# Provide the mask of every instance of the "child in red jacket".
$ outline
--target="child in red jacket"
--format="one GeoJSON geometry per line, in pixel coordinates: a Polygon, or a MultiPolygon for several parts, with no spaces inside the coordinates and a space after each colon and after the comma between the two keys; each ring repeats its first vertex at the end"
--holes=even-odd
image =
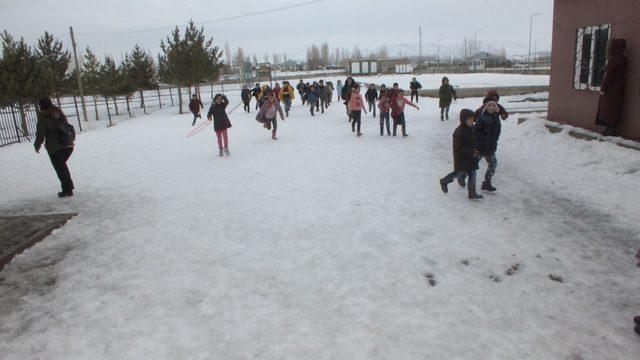
{"type": "Polygon", "coordinates": [[[357,126],[357,135],[358,137],[362,136],[361,129],[361,112],[364,111],[366,115],[367,112],[365,108],[363,98],[360,92],[360,87],[357,83],[353,85],[353,90],[349,102],[347,106],[349,115],[352,120],[352,132],[356,133],[356,124],[357,126]]]}
{"type": "Polygon", "coordinates": [[[393,119],[394,128],[393,126],[393,136],[396,136],[397,126],[401,124],[403,137],[409,136],[406,132],[406,122],[405,118],[404,109],[405,105],[407,104],[419,110],[419,107],[404,97],[404,90],[399,89],[396,96],[392,96],[390,103],[391,111],[391,116],[393,119]]]}

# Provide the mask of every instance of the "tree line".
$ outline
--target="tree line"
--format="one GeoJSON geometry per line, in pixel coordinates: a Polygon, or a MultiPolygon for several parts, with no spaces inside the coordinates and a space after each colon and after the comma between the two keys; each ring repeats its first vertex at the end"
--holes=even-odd
{"type": "MultiPolygon", "coordinates": [[[[161,41],[161,51],[156,62],[150,53],[137,45],[118,62],[109,54],[100,60],[88,46],[80,62],[84,94],[94,98],[96,117],[98,119],[97,98],[112,99],[117,113],[116,96],[125,94],[129,108],[129,101],[134,93],[140,92],[141,106],[144,106],[144,90],[159,89],[159,83],[173,84],[178,86],[178,92],[181,93],[180,86],[194,87],[198,93],[198,83],[218,80],[222,51],[213,44],[213,38],[206,38],[203,27],[197,28],[192,20],[188,24],[182,32],[177,25],[166,38],[161,41]]],[[[22,38],[16,39],[5,30],[1,35],[2,53],[0,60],[0,108],[12,107],[21,115],[23,133],[28,134],[26,115],[27,109],[45,95],[57,100],[58,106],[62,96],[79,94],[75,69],[72,65],[70,51],[64,48],[61,40],[46,31],[38,40],[36,45],[32,47],[22,38]]],[[[180,96],[180,112],[182,113],[182,100],[180,96]]]]}

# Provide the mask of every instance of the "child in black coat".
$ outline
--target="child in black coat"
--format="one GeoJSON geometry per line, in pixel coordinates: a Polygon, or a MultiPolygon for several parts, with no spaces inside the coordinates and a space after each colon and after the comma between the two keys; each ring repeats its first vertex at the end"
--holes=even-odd
{"type": "Polygon", "coordinates": [[[216,133],[219,149],[219,156],[223,157],[223,154],[230,155],[228,148],[228,142],[227,129],[232,126],[226,112],[226,107],[228,106],[229,102],[226,96],[221,94],[216,94],[213,102],[208,112],[207,117],[209,121],[213,121],[215,133],[216,133]]]}
{"type": "Polygon", "coordinates": [[[453,147],[454,171],[449,174],[440,180],[441,189],[444,193],[448,193],[447,185],[452,182],[458,177],[459,183],[464,186],[463,176],[468,176],[468,198],[473,200],[483,198],[483,196],[476,193],[476,171],[478,168],[479,154],[476,139],[473,131],[473,127],[475,120],[475,115],[473,111],[469,109],[463,109],[460,113],[460,120],[461,124],[455,130],[453,136],[453,147]]]}

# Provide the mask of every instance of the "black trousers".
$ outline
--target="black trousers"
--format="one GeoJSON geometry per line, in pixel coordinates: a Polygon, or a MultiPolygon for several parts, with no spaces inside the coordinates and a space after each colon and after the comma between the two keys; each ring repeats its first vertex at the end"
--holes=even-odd
{"type": "Polygon", "coordinates": [[[73,147],[65,148],[56,152],[52,154],[49,154],[52,164],[61,183],[61,187],[63,192],[68,192],[73,191],[74,187],[69,170],[66,163],[73,151],[73,147]]]}
{"type": "Polygon", "coordinates": [[[360,134],[361,132],[361,110],[354,110],[351,112],[352,122],[352,131],[355,132],[357,126],[357,133],[360,134]]]}
{"type": "Polygon", "coordinates": [[[411,93],[411,101],[413,101],[414,95],[416,99],[416,103],[419,102],[419,98],[418,91],[416,90],[412,90],[411,93]]]}
{"type": "Polygon", "coordinates": [[[250,110],[250,101],[243,101],[244,106],[244,110],[248,112],[249,114],[250,110]]]}

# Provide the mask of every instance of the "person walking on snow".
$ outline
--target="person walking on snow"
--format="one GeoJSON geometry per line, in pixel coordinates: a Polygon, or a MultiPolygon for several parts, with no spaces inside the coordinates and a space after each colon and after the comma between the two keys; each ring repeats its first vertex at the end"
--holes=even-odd
{"type": "Polygon", "coordinates": [[[305,89],[305,84],[303,81],[303,79],[300,79],[298,85],[297,83],[296,89],[297,89],[301,99],[303,106],[305,103],[304,91],[305,89]]]}
{"type": "Polygon", "coordinates": [[[264,123],[265,128],[272,131],[272,139],[277,141],[277,115],[279,114],[282,121],[284,121],[284,115],[279,101],[275,98],[275,94],[271,91],[270,91],[261,107],[256,119],[264,123]]]}
{"type": "Polygon", "coordinates": [[[388,137],[391,135],[390,126],[390,100],[386,88],[381,88],[380,92],[379,97],[378,107],[380,111],[380,136],[384,135],[383,128],[384,124],[386,124],[386,129],[388,137]]]}
{"type": "Polygon", "coordinates": [[[411,101],[413,101],[414,94],[415,95],[416,101],[416,103],[420,101],[419,100],[418,90],[422,88],[422,85],[417,81],[415,77],[413,77],[411,83],[410,81],[411,101]]]}
{"type": "Polygon", "coordinates": [[[375,84],[371,83],[365,94],[365,98],[368,104],[369,112],[372,112],[374,119],[376,116],[376,102],[378,98],[378,92],[375,86],[375,84]]]}
{"type": "Polygon", "coordinates": [[[255,83],[255,85],[253,89],[252,90],[252,96],[255,97],[256,101],[256,105],[255,109],[258,110],[260,103],[260,98],[259,98],[261,90],[259,83],[255,83]]]}
{"type": "Polygon", "coordinates": [[[342,92],[343,86],[341,80],[337,80],[336,87],[337,99],[340,100],[342,92]]]}
{"type": "Polygon", "coordinates": [[[196,122],[197,118],[201,118],[201,114],[200,114],[202,107],[203,109],[203,104],[196,94],[193,94],[189,104],[189,108],[190,110],[194,116],[192,124],[192,126],[194,126],[196,122]]]}
{"type": "Polygon", "coordinates": [[[324,113],[324,109],[329,106],[328,105],[329,89],[327,85],[325,85],[323,80],[320,80],[318,84],[317,91],[319,98],[321,113],[324,113]]]}
{"type": "MultiPolygon", "coordinates": [[[[484,99],[491,99],[492,100],[496,102],[498,107],[498,112],[502,120],[506,120],[509,116],[509,114],[506,110],[499,102],[500,97],[497,91],[492,89],[493,90],[488,90],[488,91],[484,99]]],[[[482,113],[486,105],[486,101],[484,100],[483,101],[483,105],[476,110],[475,112],[476,118],[480,118],[479,117],[482,113]]]]}
{"type": "Polygon", "coordinates": [[[440,113],[441,121],[449,120],[449,110],[452,100],[457,100],[457,94],[454,88],[449,83],[449,79],[446,77],[442,77],[442,84],[439,90],[439,101],[440,113]]]}
{"type": "Polygon", "coordinates": [[[495,174],[497,166],[497,161],[496,154],[498,141],[501,133],[501,123],[498,105],[496,101],[491,98],[484,98],[485,107],[474,127],[474,132],[478,144],[477,146],[480,156],[484,158],[488,164],[481,190],[492,192],[498,190],[492,184],[492,179],[495,174]]]}
{"type": "Polygon", "coordinates": [[[391,111],[391,115],[393,119],[393,136],[396,136],[397,126],[400,125],[402,129],[402,133],[403,137],[407,137],[408,135],[406,131],[406,120],[404,112],[405,105],[409,105],[419,110],[419,107],[404,97],[404,90],[398,88],[396,97],[392,95],[390,102],[391,111]]]}
{"type": "Polygon", "coordinates": [[[453,133],[453,149],[454,171],[449,174],[440,180],[440,185],[443,192],[447,194],[448,190],[447,184],[451,183],[457,178],[463,187],[465,183],[461,180],[463,175],[468,177],[468,184],[466,184],[468,191],[468,198],[472,200],[484,198],[482,195],[477,194],[476,189],[476,170],[478,169],[479,153],[473,128],[475,117],[474,111],[469,109],[463,109],[460,113],[460,124],[453,133]]]}
{"type": "MultiPolygon", "coordinates": [[[[355,84],[355,82],[353,78],[352,77],[348,77],[345,82],[343,88],[342,86],[341,94],[341,98],[344,102],[347,112],[348,116],[350,114],[348,105],[350,101],[351,97],[352,90],[355,84]]],[[[350,115],[347,121],[351,122],[352,119],[350,115]]]]}
{"type": "Polygon", "coordinates": [[[243,103],[244,109],[247,113],[250,113],[250,109],[251,91],[247,88],[249,87],[245,84],[242,89],[241,94],[241,98],[243,103]]]}
{"type": "Polygon", "coordinates": [[[351,93],[350,99],[347,106],[350,118],[352,119],[352,132],[356,133],[356,126],[357,128],[357,135],[358,137],[362,136],[361,129],[361,111],[367,112],[365,108],[363,99],[360,93],[360,87],[358,84],[354,84],[351,93]]]}
{"type": "Polygon", "coordinates": [[[216,94],[208,112],[207,117],[208,121],[213,121],[214,128],[217,138],[219,149],[219,156],[223,157],[223,154],[230,155],[228,147],[228,138],[227,129],[232,127],[225,108],[228,106],[229,102],[226,96],[221,94],[216,94]]]}
{"type": "Polygon", "coordinates": [[[71,130],[74,128],[68,123],[65,115],[58,107],[54,106],[50,98],[46,97],[39,100],[39,109],[37,116],[36,136],[34,142],[35,153],[39,153],[43,141],[51,162],[61,184],[61,192],[58,192],[58,197],[69,197],[73,195],[74,185],[67,164],[66,164],[74,149],[75,132],[71,130]]]}
{"type": "Polygon", "coordinates": [[[333,96],[333,93],[335,89],[333,83],[330,81],[329,80],[326,84],[328,96],[327,97],[327,107],[331,105],[333,96]]]}
{"type": "Polygon", "coordinates": [[[279,96],[279,100],[283,103],[284,103],[284,107],[286,115],[288,118],[292,103],[295,97],[295,91],[288,81],[284,81],[282,89],[279,96]]]}
{"type": "Polygon", "coordinates": [[[281,98],[279,97],[281,89],[280,83],[276,82],[273,90],[277,99],[281,98]]]}
{"type": "Polygon", "coordinates": [[[315,116],[314,113],[314,108],[316,108],[316,112],[317,111],[319,99],[318,95],[318,91],[316,90],[315,81],[314,84],[310,85],[306,94],[308,104],[310,105],[310,110],[311,116],[315,116]]]}

